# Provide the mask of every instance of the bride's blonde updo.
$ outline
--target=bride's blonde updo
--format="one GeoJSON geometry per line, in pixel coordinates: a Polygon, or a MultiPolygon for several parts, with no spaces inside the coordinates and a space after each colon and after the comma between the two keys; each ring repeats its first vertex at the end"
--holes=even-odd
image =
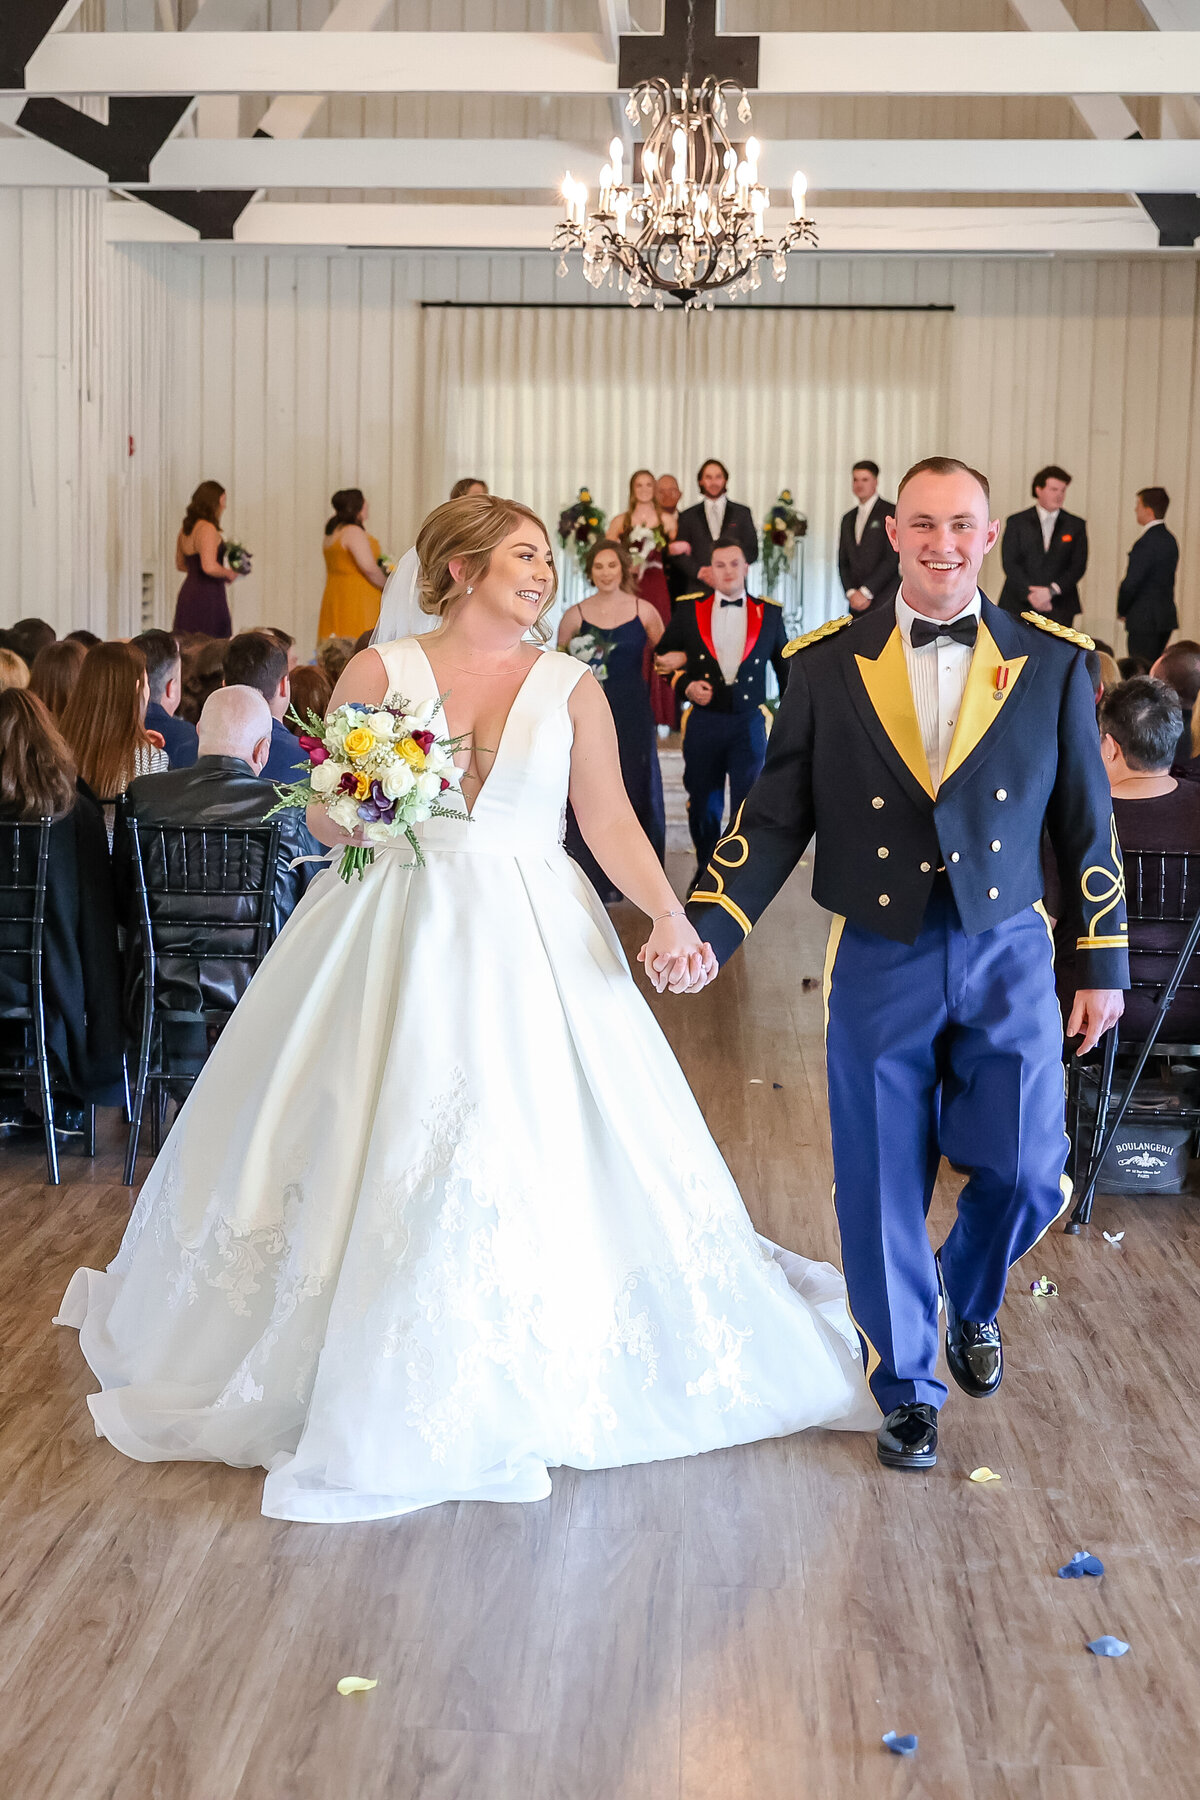
{"type": "MultiPolygon", "coordinates": [[[[444,618],[448,611],[487,570],[495,549],[525,521],[533,524],[549,544],[549,534],[537,514],[520,502],[486,494],[465,496],[442,503],[428,515],[417,534],[416,549],[420,564],[418,602],[423,613],[444,618]],[[463,559],[462,578],[456,583],[449,571],[450,560],[463,559]]],[[[553,604],[557,590],[557,572],[531,633],[542,643],[549,642],[550,634],[540,623],[553,604]]]]}

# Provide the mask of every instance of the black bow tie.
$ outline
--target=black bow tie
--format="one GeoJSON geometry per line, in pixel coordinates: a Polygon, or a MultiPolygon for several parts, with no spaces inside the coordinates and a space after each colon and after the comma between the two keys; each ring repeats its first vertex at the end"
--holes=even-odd
{"type": "Polygon", "coordinates": [[[978,630],[978,621],[974,613],[953,621],[941,622],[916,617],[911,623],[911,643],[914,650],[924,647],[940,637],[949,638],[962,645],[973,648],[976,642],[978,630]]]}
{"type": "Polygon", "coordinates": [[[720,601],[720,607],[730,606],[739,608],[743,606],[743,598],[732,599],[723,597],[720,601]]]}

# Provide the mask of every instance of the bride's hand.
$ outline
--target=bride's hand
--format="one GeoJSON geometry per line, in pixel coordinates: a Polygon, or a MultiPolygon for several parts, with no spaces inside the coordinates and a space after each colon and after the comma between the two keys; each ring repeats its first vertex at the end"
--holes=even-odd
{"type": "Polygon", "coordinates": [[[718,966],[710,946],[703,943],[689,921],[681,915],[677,914],[660,919],[653,924],[649,937],[638,953],[638,959],[644,966],[651,982],[660,995],[666,988],[675,993],[699,992],[716,975],[718,966]]]}

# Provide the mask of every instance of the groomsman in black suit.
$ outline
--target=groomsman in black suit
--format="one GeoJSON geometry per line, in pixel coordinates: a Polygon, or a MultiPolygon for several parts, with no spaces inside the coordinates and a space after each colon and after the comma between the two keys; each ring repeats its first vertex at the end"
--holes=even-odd
{"type": "Polygon", "coordinates": [[[1142,657],[1152,663],[1161,655],[1178,623],[1174,594],[1179,544],[1164,522],[1170,499],[1164,487],[1152,486],[1138,491],[1134,513],[1141,530],[1130,551],[1126,575],[1119,588],[1117,613],[1125,621],[1130,655],[1142,657]]]}
{"type": "Polygon", "coordinates": [[[1086,570],[1088,558],[1086,520],[1063,509],[1063,502],[1072,477],[1062,468],[1052,464],[1037,472],[1031,484],[1035,505],[1008,517],[1000,549],[1006,580],[998,603],[1016,617],[1032,609],[1068,627],[1081,608],[1077,587],[1086,570]]]}
{"type": "Polygon", "coordinates": [[[729,782],[732,819],[761,771],[767,748],[766,669],[772,665],[782,694],[789,671],[782,653],[788,635],[779,603],[750,596],[746,591],[747,560],[740,544],[732,538],[720,538],[711,551],[715,592],[684,597],[657,646],[658,667],[674,677],[675,690],[689,704],[683,726],[683,780],[688,799],[689,825],[698,860],[698,874],[704,870],[721,834],[726,786],[729,782]]]}
{"type": "Polygon", "coordinates": [[[839,538],[839,571],[850,611],[857,614],[882,608],[894,600],[900,584],[898,555],[889,542],[884,520],[895,513],[894,503],[878,496],[879,467],[873,460],[863,460],[852,466],[852,486],[857,505],[842,517],[839,538]]]}
{"type": "Polygon", "coordinates": [[[717,540],[723,537],[731,538],[742,548],[748,568],[759,558],[758,535],[750,508],[730,499],[727,494],[728,471],[718,459],[708,459],[702,464],[697,477],[703,499],[680,513],[677,539],[668,549],[688,576],[690,586],[714,587],[712,553],[717,540]]]}

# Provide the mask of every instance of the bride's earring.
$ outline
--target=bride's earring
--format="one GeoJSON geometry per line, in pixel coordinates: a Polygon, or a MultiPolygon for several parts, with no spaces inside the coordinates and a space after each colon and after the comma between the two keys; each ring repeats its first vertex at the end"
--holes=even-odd
{"type": "Polygon", "coordinates": [[[466,594],[469,595],[473,593],[473,586],[468,585],[466,589],[466,594]]]}

